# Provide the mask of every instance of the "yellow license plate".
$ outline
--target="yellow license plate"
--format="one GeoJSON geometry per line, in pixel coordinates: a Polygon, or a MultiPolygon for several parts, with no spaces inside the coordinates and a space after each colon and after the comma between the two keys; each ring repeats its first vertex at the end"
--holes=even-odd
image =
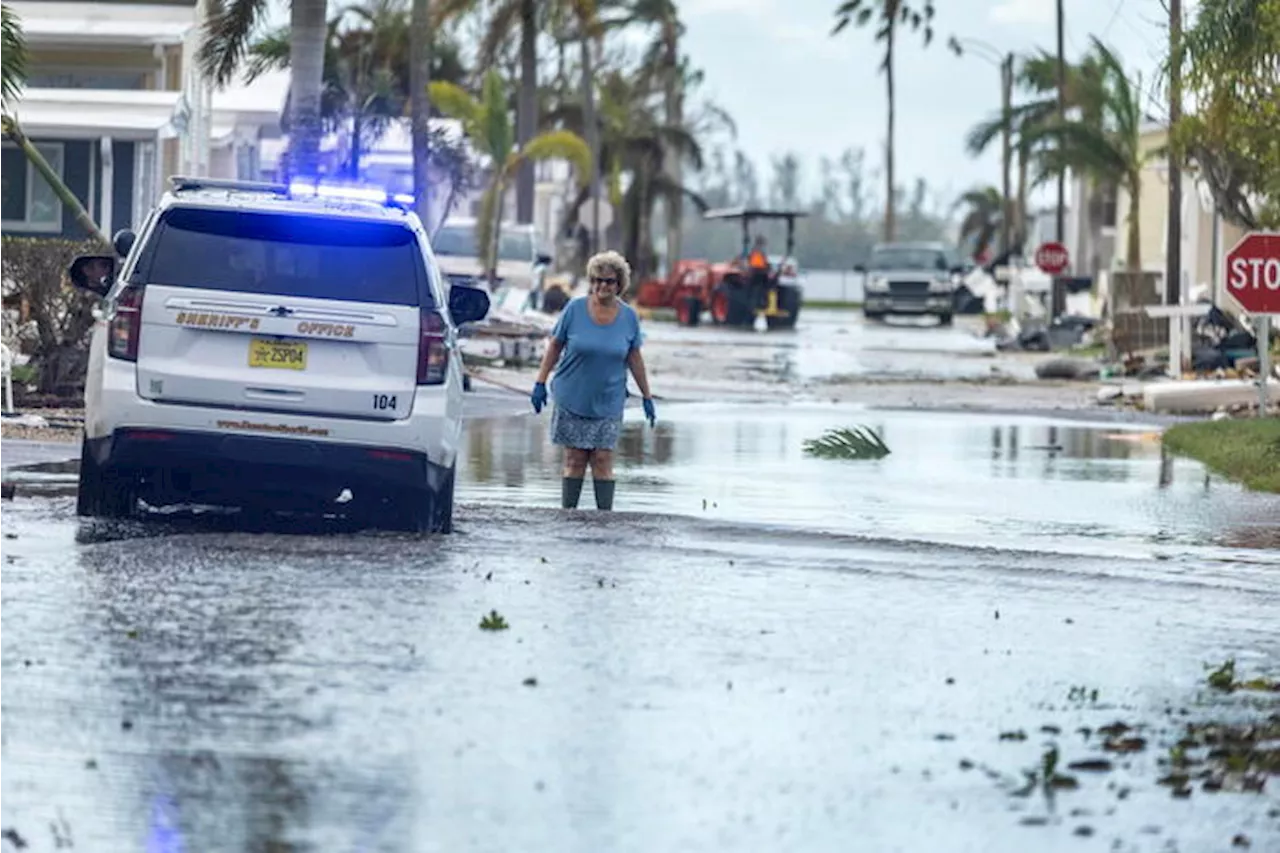
{"type": "Polygon", "coordinates": [[[308,344],[303,342],[274,341],[255,338],[250,340],[248,363],[249,367],[306,370],[308,344]]]}

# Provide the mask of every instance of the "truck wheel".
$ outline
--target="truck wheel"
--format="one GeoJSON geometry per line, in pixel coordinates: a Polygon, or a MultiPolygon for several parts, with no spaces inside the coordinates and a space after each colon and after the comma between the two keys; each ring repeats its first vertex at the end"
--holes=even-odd
{"type": "Polygon", "coordinates": [[[885,316],[885,312],[871,311],[863,310],[864,320],[871,321],[882,321],[885,316]]]}
{"type": "Polygon", "coordinates": [[[945,314],[939,315],[939,326],[949,326],[953,325],[953,315],[949,313],[945,314]]]}

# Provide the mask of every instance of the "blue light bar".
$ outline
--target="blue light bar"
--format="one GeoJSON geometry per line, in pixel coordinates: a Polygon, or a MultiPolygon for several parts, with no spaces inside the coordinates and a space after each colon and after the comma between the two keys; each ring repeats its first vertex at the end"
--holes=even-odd
{"type": "Polygon", "coordinates": [[[289,184],[289,195],[297,197],[309,197],[361,201],[384,205],[412,206],[414,202],[413,194],[406,193],[392,194],[381,188],[351,184],[329,184],[296,179],[289,184]]]}

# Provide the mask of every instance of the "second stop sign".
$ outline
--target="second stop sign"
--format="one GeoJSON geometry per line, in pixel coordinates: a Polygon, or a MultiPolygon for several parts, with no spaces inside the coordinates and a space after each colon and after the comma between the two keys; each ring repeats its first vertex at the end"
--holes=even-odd
{"type": "Polygon", "coordinates": [[[1250,314],[1280,314],[1280,233],[1270,232],[1254,232],[1248,234],[1227,253],[1225,260],[1225,279],[1227,292],[1250,314]]]}

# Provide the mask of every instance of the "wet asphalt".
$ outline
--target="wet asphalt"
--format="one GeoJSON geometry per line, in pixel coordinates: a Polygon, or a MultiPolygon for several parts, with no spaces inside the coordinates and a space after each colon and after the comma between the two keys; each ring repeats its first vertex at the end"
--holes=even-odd
{"type": "Polygon", "coordinates": [[[618,455],[618,513],[559,511],[558,458],[547,442],[546,417],[506,416],[498,398],[469,424],[454,536],[415,537],[191,514],[127,525],[80,521],[74,514],[74,464],[21,468],[60,451],[5,441],[4,464],[21,489],[3,508],[3,785],[0,821],[34,850],[149,851],[782,851],[1226,851],[1240,834],[1257,850],[1280,849],[1280,779],[1260,793],[1169,795],[1160,763],[1185,720],[1276,712],[1274,699],[1206,690],[1204,667],[1233,657],[1245,673],[1280,673],[1280,499],[1248,494],[1188,461],[1165,457],[1150,427],[1026,416],[877,411],[840,405],[666,404],[657,430],[630,413],[618,455]],[[894,451],[881,461],[833,462],[805,457],[802,442],[834,426],[872,426],[894,451]],[[1107,757],[1111,771],[1077,773],[1078,789],[1016,795],[1051,746],[1067,761],[1107,757]],[[1148,746],[1127,756],[1105,752],[1095,729],[1118,720],[1140,728],[1148,746]],[[479,627],[496,610],[500,631],[479,627]]]}

